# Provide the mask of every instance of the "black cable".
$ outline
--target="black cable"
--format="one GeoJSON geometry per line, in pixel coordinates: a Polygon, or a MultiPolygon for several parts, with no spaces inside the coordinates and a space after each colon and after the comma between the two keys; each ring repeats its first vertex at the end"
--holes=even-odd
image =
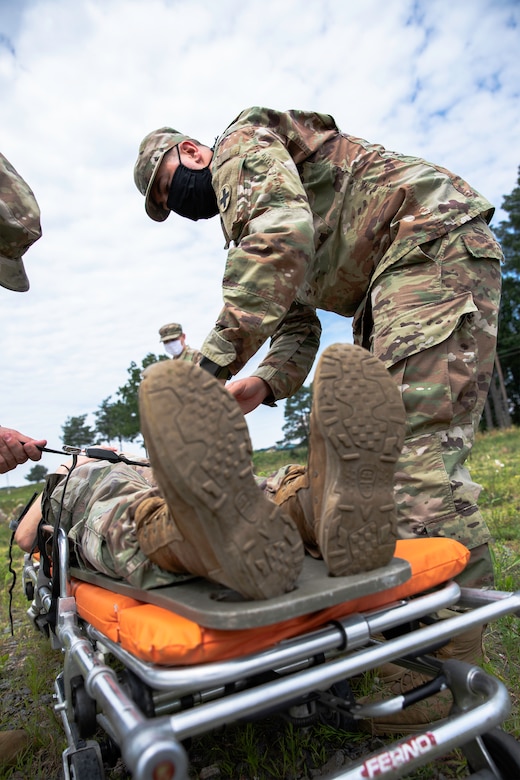
{"type": "MultiPolygon", "coordinates": [[[[63,490],[54,529],[52,543],[52,559],[54,563],[52,581],[52,600],[55,604],[60,593],[59,583],[58,546],[58,530],[61,525],[61,517],[63,512],[66,489],[72,472],[76,468],[79,456],[83,451],[79,448],[75,448],[70,451],[53,449],[36,445],[41,452],[72,456],[72,464],[66,475],[63,486],[63,490]]],[[[12,595],[16,582],[17,576],[16,572],[12,567],[12,547],[16,529],[38,495],[35,492],[16,520],[11,521],[10,525],[12,532],[9,548],[9,571],[12,575],[12,581],[9,590],[9,616],[11,632],[11,636],[14,636],[12,612],[12,595]]],[[[131,465],[150,467],[151,463],[144,461],[134,461],[121,454],[99,447],[90,447],[83,450],[86,457],[102,460],[106,460],[111,463],[123,463],[131,465]]]]}
{"type": "Polygon", "coordinates": [[[16,570],[13,567],[13,560],[12,551],[15,534],[20,523],[38,496],[38,493],[35,492],[23,509],[18,518],[11,520],[9,526],[12,531],[9,545],[8,568],[9,573],[12,575],[12,580],[8,592],[9,597],[8,610],[11,636],[14,636],[14,628],[12,612],[12,595],[16,584],[17,576],[16,570]]]}
{"type": "Polygon", "coordinates": [[[88,447],[83,449],[77,448],[71,451],[53,449],[36,445],[39,451],[49,453],[75,457],[83,453],[87,457],[102,460],[106,460],[112,463],[122,462],[128,465],[134,465],[150,467],[150,463],[146,461],[137,461],[131,460],[124,455],[101,447],[88,447]]]}
{"type": "Polygon", "coordinates": [[[10,631],[12,638],[14,635],[14,628],[12,610],[12,596],[17,579],[17,574],[15,570],[12,566],[13,562],[12,553],[12,548],[15,534],[14,530],[11,535],[9,546],[8,571],[12,576],[11,584],[8,593],[9,597],[8,606],[8,611],[10,627],[10,631]]]}

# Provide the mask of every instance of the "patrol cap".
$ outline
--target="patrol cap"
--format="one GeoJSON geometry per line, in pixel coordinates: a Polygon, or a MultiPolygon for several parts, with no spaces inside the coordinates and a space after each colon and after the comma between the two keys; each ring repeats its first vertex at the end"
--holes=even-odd
{"type": "Polygon", "coordinates": [[[171,212],[156,205],[151,198],[151,189],[165,153],[189,137],[169,127],[163,127],[148,134],[142,141],[139,147],[138,157],[134,169],[134,180],[138,189],[145,197],[145,209],[148,215],[155,221],[165,221],[171,212]]]}
{"type": "Polygon", "coordinates": [[[182,325],[178,323],[170,323],[163,326],[159,329],[160,341],[163,342],[179,339],[183,334],[182,325]]]}
{"type": "Polygon", "coordinates": [[[0,285],[10,290],[22,292],[29,290],[29,281],[23,264],[22,257],[32,244],[41,237],[40,210],[32,190],[5,157],[0,152],[0,285]]]}

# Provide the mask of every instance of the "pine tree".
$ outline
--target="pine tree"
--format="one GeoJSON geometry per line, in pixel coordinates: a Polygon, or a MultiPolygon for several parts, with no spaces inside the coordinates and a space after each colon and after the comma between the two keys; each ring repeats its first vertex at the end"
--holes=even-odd
{"type": "Polygon", "coordinates": [[[500,222],[498,226],[493,226],[494,231],[503,248],[505,260],[503,267],[502,297],[500,310],[497,352],[509,401],[511,419],[514,425],[520,425],[520,169],[519,167],[517,185],[509,195],[504,196],[502,209],[508,213],[508,219],[500,222]]]}
{"type": "Polygon", "coordinates": [[[281,427],[284,434],[284,439],[276,444],[282,447],[308,446],[310,430],[310,416],[312,401],[312,386],[302,386],[297,392],[286,400],[284,414],[285,424],[281,427]]]}
{"type": "Polygon", "coordinates": [[[75,447],[83,447],[91,445],[95,439],[95,431],[85,423],[88,414],[68,417],[62,427],[62,441],[64,445],[75,447]]]}

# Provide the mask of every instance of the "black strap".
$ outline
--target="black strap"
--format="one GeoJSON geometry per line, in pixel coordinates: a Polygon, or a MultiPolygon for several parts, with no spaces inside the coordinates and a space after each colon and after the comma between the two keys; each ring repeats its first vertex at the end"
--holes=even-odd
{"type": "Polygon", "coordinates": [[[228,366],[221,366],[216,363],[208,358],[204,356],[199,363],[201,369],[205,370],[213,376],[218,379],[225,379],[226,381],[231,378],[232,374],[228,366]]]}
{"type": "Polygon", "coordinates": [[[44,534],[43,525],[51,525],[55,530],[57,522],[52,509],[51,500],[51,496],[56,487],[64,480],[66,475],[60,474],[51,474],[46,477],[45,485],[42,496],[42,519],[38,526],[37,533],[37,545],[40,552],[40,558],[43,571],[46,577],[51,578],[51,557],[47,545],[49,538],[44,534]]]}
{"type": "Polygon", "coordinates": [[[57,602],[60,592],[59,563],[58,533],[61,523],[61,519],[67,483],[73,470],[76,466],[78,456],[75,452],[72,456],[73,460],[71,468],[66,475],[58,474],[52,474],[47,477],[42,497],[42,519],[38,528],[38,546],[40,553],[40,559],[43,573],[51,582],[51,606],[43,622],[54,631],[56,623],[57,611],[57,602]],[[57,517],[55,516],[51,502],[51,496],[56,487],[64,480],[65,482],[57,517]],[[52,540],[45,536],[43,529],[43,525],[52,525],[54,530],[52,540]],[[52,549],[49,555],[49,545],[52,549]]]}

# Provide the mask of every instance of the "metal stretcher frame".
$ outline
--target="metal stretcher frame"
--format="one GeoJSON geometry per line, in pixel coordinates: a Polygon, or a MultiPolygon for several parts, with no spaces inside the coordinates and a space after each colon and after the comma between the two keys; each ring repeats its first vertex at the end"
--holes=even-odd
{"type": "MultiPolygon", "coordinates": [[[[400,778],[458,747],[464,750],[474,778],[507,780],[510,770],[502,768],[503,749],[496,760],[488,737],[510,715],[510,698],[504,684],[477,666],[451,660],[441,663],[422,654],[475,626],[484,625],[510,613],[520,617],[520,593],[463,589],[451,581],[436,591],[365,613],[353,614],[243,658],[181,667],[161,667],[138,659],[78,616],[75,598],[70,595],[68,540],[61,528],[58,537],[60,590],[53,643],[64,651],[64,669],[55,682],[55,696],[69,746],[62,754],[65,780],[95,780],[104,776],[99,745],[94,739],[79,737],[77,726],[77,702],[72,694],[71,681],[80,678],[85,699],[96,706],[96,722],[118,747],[134,780],[188,778],[188,756],[181,742],[227,724],[312,700],[316,693],[391,661],[430,672],[432,679],[440,670],[433,687],[448,686],[455,702],[448,720],[392,743],[352,764],[329,780],[379,777],[400,778]],[[112,655],[155,697],[153,714],[146,715],[105,660],[112,655]],[[424,616],[454,605],[468,610],[455,617],[416,629],[408,628],[424,616]],[[400,628],[407,632],[382,641],[373,638],[400,628]],[[195,705],[183,710],[186,697],[190,697],[195,705]],[[276,673],[266,683],[264,672],[276,673]]],[[[30,556],[26,556],[23,580],[31,582],[36,590],[31,614],[50,610],[52,599],[50,583],[41,576],[30,556]]],[[[401,696],[387,701],[362,705],[334,700],[337,706],[356,720],[397,712],[403,704],[401,696]]],[[[520,761],[515,742],[505,764],[514,763],[520,777],[520,761]]],[[[399,566],[389,580],[402,577],[399,566]]]]}

